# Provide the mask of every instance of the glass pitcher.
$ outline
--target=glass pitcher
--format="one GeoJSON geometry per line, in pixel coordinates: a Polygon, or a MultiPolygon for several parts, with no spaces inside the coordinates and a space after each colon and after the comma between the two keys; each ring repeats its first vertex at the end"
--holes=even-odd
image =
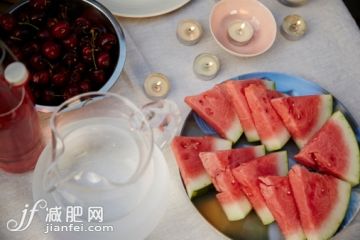
{"type": "Polygon", "coordinates": [[[51,162],[46,171],[43,179],[44,189],[52,195],[57,204],[64,206],[82,206],[85,210],[93,206],[101,206],[104,210],[104,221],[112,221],[123,217],[131,212],[139,203],[147,192],[152,180],[152,173],[149,164],[153,148],[152,130],[141,111],[133,103],[118,95],[110,93],[86,93],[71,99],[62,104],[52,116],[50,122],[50,126],[52,134],[51,153],[51,162]]]}

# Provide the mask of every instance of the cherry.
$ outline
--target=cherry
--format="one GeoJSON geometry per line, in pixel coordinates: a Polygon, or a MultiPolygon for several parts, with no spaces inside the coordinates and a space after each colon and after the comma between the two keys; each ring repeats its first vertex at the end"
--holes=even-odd
{"type": "Polygon", "coordinates": [[[104,69],[109,67],[110,66],[111,58],[110,60],[110,56],[107,52],[103,52],[99,54],[97,58],[97,66],[100,68],[104,69]]]}
{"type": "Polygon", "coordinates": [[[65,47],[66,48],[70,50],[71,49],[73,49],[77,47],[78,41],[76,35],[71,35],[69,36],[65,39],[63,40],[63,44],[65,47]]]}
{"type": "Polygon", "coordinates": [[[12,47],[11,50],[13,54],[14,54],[18,61],[19,59],[20,61],[24,59],[23,51],[21,50],[19,49],[21,48],[16,47],[12,47]]]}
{"type": "Polygon", "coordinates": [[[62,72],[57,73],[52,76],[52,84],[57,87],[62,87],[66,85],[68,74],[68,73],[64,71],[62,72]]]}
{"type": "Polygon", "coordinates": [[[29,40],[32,36],[31,37],[31,32],[28,27],[24,27],[19,27],[15,28],[14,32],[13,32],[12,36],[10,36],[11,39],[17,41],[24,41],[29,40]]]}
{"type": "Polygon", "coordinates": [[[82,49],[82,56],[83,60],[84,60],[89,63],[93,61],[92,54],[92,48],[88,46],[84,47],[82,49]]]}
{"type": "Polygon", "coordinates": [[[90,72],[89,76],[92,81],[94,81],[97,86],[101,86],[105,84],[107,80],[106,77],[106,75],[104,71],[100,69],[96,69],[98,70],[94,70],[90,72]]]}
{"type": "Polygon", "coordinates": [[[79,17],[77,18],[76,18],[74,22],[75,28],[75,32],[78,34],[83,33],[87,33],[90,28],[90,24],[91,25],[89,20],[84,17],[79,17]]]}
{"type": "Polygon", "coordinates": [[[34,8],[36,10],[43,10],[48,7],[51,3],[51,1],[49,0],[30,0],[29,2],[30,6],[34,8]]]}
{"type": "Polygon", "coordinates": [[[46,69],[47,65],[47,63],[44,59],[40,54],[36,54],[38,55],[33,55],[30,60],[30,63],[33,68],[37,70],[42,70],[46,69]]]}
{"type": "Polygon", "coordinates": [[[81,93],[80,89],[76,84],[72,84],[66,88],[64,92],[64,99],[68,99],[77,95],[81,93]]]}
{"type": "Polygon", "coordinates": [[[76,64],[73,70],[75,72],[83,73],[86,69],[86,65],[84,63],[80,62],[76,64]]]}
{"type": "Polygon", "coordinates": [[[117,41],[116,36],[110,33],[104,33],[106,34],[102,34],[98,39],[98,43],[101,48],[106,51],[112,50],[111,49],[112,47],[116,45],[117,41]]]}
{"type": "Polygon", "coordinates": [[[25,55],[30,55],[34,54],[38,52],[40,48],[38,44],[34,42],[28,42],[27,44],[26,42],[23,48],[23,51],[25,55]]]}
{"type": "Polygon", "coordinates": [[[46,90],[43,92],[42,99],[43,103],[47,105],[53,105],[53,104],[55,101],[55,92],[51,90],[46,90]]]}
{"type": "Polygon", "coordinates": [[[61,49],[60,45],[56,43],[51,41],[46,41],[48,42],[45,42],[42,48],[42,52],[44,55],[46,57],[53,60],[54,59],[58,58],[60,55],[61,49]]]}
{"type": "Polygon", "coordinates": [[[54,24],[51,29],[51,33],[53,37],[60,39],[64,39],[70,32],[70,26],[68,22],[62,21],[54,24]]]}
{"type": "Polygon", "coordinates": [[[91,90],[91,84],[89,80],[84,80],[80,82],[79,86],[80,90],[83,93],[92,91],[91,90]]]}
{"type": "Polygon", "coordinates": [[[46,29],[42,29],[44,30],[40,30],[38,33],[38,37],[39,39],[44,41],[49,39],[50,38],[50,34],[48,30],[46,29]]]}
{"type": "Polygon", "coordinates": [[[47,21],[47,26],[50,30],[56,23],[57,25],[58,19],[56,18],[49,18],[47,21]]]}
{"type": "Polygon", "coordinates": [[[16,24],[16,22],[14,16],[8,13],[0,16],[0,27],[6,31],[8,31],[8,32],[13,30],[16,24]]]}
{"type": "Polygon", "coordinates": [[[47,85],[49,82],[49,78],[50,76],[48,71],[42,71],[34,73],[32,77],[32,81],[34,84],[41,85],[47,85]]]}
{"type": "Polygon", "coordinates": [[[35,25],[38,26],[42,24],[45,20],[45,13],[43,12],[36,12],[32,13],[29,17],[30,22],[35,25]]]}
{"type": "Polygon", "coordinates": [[[78,71],[73,71],[71,74],[70,78],[70,82],[75,83],[80,82],[82,78],[82,74],[78,71]]]}
{"type": "Polygon", "coordinates": [[[80,40],[79,46],[82,48],[87,46],[91,46],[92,45],[90,36],[88,35],[84,35],[86,36],[82,36],[80,40]]]}
{"type": "Polygon", "coordinates": [[[78,63],[78,58],[77,54],[73,52],[70,52],[68,53],[64,56],[63,61],[68,67],[71,67],[78,63]]]}

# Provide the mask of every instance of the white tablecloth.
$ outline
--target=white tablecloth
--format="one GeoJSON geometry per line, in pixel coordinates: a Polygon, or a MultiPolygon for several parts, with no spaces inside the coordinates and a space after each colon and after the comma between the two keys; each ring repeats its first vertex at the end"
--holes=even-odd
{"type": "MultiPolygon", "coordinates": [[[[150,72],[162,72],[170,78],[172,85],[172,90],[168,98],[178,103],[183,119],[188,114],[189,110],[183,102],[183,98],[187,95],[198,93],[228,78],[249,72],[266,71],[278,71],[300,76],[315,82],[329,91],[348,108],[356,120],[360,123],[360,96],[358,92],[360,88],[360,31],[341,0],[310,0],[308,4],[299,8],[291,8],[281,5],[277,0],[261,0],[273,13],[279,26],[284,17],[293,13],[301,14],[307,21],[309,26],[309,33],[302,39],[295,42],[288,41],[278,34],[274,45],[270,50],[262,55],[251,58],[238,58],[227,53],[218,46],[212,38],[209,30],[208,19],[211,8],[215,1],[211,0],[194,0],[180,10],[163,16],[145,19],[132,19],[118,18],[126,30],[129,40],[126,67],[121,79],[112,91],[121,93],[135,100],[143,94],[137,89],[137,95],[127,89],[137,84],[141,85],[145,76],[150,72]],[[216,79],[207,82],[197,79],[192,71],[192,62],[195,56],[203,52],[210,52],[218,55],[222,63],[222,70],[216,79]],[[178,21],[188,18],[198,19],[203,25],[205,33],[201,41],[195,46],[184,46],[177,41],[175,31],[178,21]]],[[[148,238],[156,240],[165,239],[223,239],[220,234],[202,218],[188,199],[181,183],[175,161],[167,148],[165,152],[171,175],[167,210],[160,223],[148,238]]],[[[6,222],[12,218],[19,219],[25,204],[32,203],[31,183],[32,179],[32,173],[20,175],[12,175],[0,171],[0,240],[33,240],[50,239],[43,233],[43,225],[37,218],[26,232],[12,233],[6,229],[6,222]]],[[[360,215],[347,230],[335,239],[359,239],[360,233],[360,215]]]]}

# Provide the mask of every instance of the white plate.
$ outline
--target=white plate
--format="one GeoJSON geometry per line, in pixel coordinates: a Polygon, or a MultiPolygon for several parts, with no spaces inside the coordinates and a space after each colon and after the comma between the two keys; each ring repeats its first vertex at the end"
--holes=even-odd
{"type": "Polygon", "coordinates": [[[183,6],[192,0],[97,0],[104,5],[114,14],[119,16],[128,17],[134,17],[139,18],[156,16],[164,14],[175,10],[183,6]]]}

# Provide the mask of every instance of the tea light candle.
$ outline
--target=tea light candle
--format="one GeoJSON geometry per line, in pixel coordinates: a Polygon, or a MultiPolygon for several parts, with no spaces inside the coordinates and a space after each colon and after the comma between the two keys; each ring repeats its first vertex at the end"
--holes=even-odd
{"type": "Polygon", "coordinates": [[[144,84],[144,90],[148,97],[153,98],[162,98],[166,97],[170,90],[170,83],[168,78],[164,75],[160,73],[152,73],[145,79],[144,84]]]}
{"type": "Polygon", "coordinates": [[[219,59],[215,55],[208,53],[202,53],[195,58],[193,65],[193,70],[196,75],[200,78],[204,80],[210,80],[216,77],[220,69],[220,63],[219,59]]]}
{"type": "Polygon", "coordinates": [[[300,6],[305,4],[309,1],[307,0],[279,0],[281,3],[287,6],[294,7],[300,6]]]}
{"type": "Polygon", "coordinates": [[[203,30],[201,25],[200,24],[200,23],[195,20],[187,19],[189,20],[184,20],[179,23],[177,28],[177,32],[176,32],[178,40],[183,44],[186,45],[193,45],[197,43],[199,41],[203,34],[203,30]]]}
{"type": "Polygon", "coordinates": [[[248,43],[252,38],[254,34],[254,29],[250,22],[249,22],[245,20],[238,20],[229,24],[228,29],[228,36],[230,39],[232,43],[239,45],[244,45],[248,43]]]}
{"type": "Polygon", "coordinates": [[[301,16],[297,15],[290,15],[286,17],[285,17],[283,21],[281,29],[281,34],[282,32],[283,36],[289,40],[297,40],[303,37],[305,34],[307,30],[307,25],[305,21],[301,16]]]}

